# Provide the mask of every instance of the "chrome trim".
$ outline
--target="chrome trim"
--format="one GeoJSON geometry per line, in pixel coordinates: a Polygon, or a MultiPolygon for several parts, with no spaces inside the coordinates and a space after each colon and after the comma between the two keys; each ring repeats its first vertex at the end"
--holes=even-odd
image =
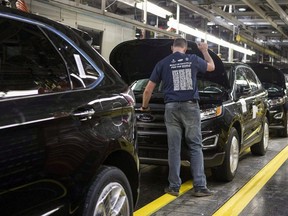
{"type": "Polygon", "coordinates": [[[57,208],[56,208],[52,210],[51,210],[48,212],[41,215],[42,216],[48,216],[53,214],[61,208],[59,207],[57,208]]]}
{"type": "Polygon", "coordinates": [[[5,129],[14,127],[23,125],[27,125],[35,123],[42,122],[50,120],[57,119],[54,117],[49,117],[51,118],[40,119],[38,120],[30,121],[22,123],[10,124],[11,125],[0,126],[0,129],[5,129]]]}
{"type": "Polygon", "coordinates": [[[283,112],[279,112],[281,113],[278,113],[273,116],[275,120],[276,119],[282,119],[283,117],[283,112]]]}
{"type": "MultiPolygon", "coordinates": [[[[156,165],[154,164],[163,165],[168,165],[168,159],[151,158],[144,157],[139,157],[140,161],[144,164],[149,164],[156,165]]],[[[190,162],[187,160],[181,160],[181,166],[190,166],[190,162]]]]}
{"type": "Polygon", "coordinates": [[[207,137],[202,140],[203,149],[212,148],[212,147],[216,147],[217,143],[218,143],[219,135],[220,134],[215,134],[217,135],[214,135],[207,137]],[[209,139],[214,139],[214,143],[211,145],[205,145],[204,147],[203,143],[207,140],[209,139]]]}

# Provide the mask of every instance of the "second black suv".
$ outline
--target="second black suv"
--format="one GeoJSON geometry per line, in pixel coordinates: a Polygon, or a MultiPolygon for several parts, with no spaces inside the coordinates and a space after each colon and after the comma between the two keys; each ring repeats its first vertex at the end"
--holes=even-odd
{"type": "Polygon", "coordinates": [[[287,87],[286,78],[282,71],[270,65],[261,63],[248,63],[253,69],[262,83],[264,87],[268,91],[269,117],[269,128],[273,130],[277,131],[278,135],[282,137],[287,137],[288,131],[288,126],[287,128],[288,120],[287,122],[288,114],[288,92],[287,87]]]}
{"type": "Polygon", "coordinates": [[[63,216],[74,215],[133,215],[133,208],[136,204],[139,190],[139,165],[137,150],[136,118],[134,108],[135,102],[133,92],[116,71],[88,44],[72,29],[42,17],[0,6],[0,115],[0,214],[12,216],[53,215],[63,216]]]}
{"type": "MultiPolygon", "coordinates": [[[[264,155],[267,149],[269,136],[268,121],[266,116],[267,110],[267,92],[264,88],[251,68],[247,65],[239,63],[223,63],[214,52],[209,51],[215,63],[216,67],[215,71],[198,77],[198,85],[200,97],[201,116],[202,122],[202,132],[205,167],[212,167],[213,175],[219,179],[228,181],[232,180],[235,175],[238,166],[239,156],[243,153],[245,149],[250,148],[253,154],[264,155]]],[[[110,62],[121,74],[124,79],[130,83],[135,94],[137,104],[136,106],[140,107],[142,102],[142,94],[151,73],[156,63],[161,59],[171,53],[172,39],[144,39],[124,42],[115,47],[110,56],[110,62]]],[[[167,164],[167,154],[168,150],[167,143],[166,130],[164,122],[164,102],[161,84],[154,89],[150,104],[150,113],[137,111],[137,118],[139,153],[141,163],[160,164],[167,164]]],[[[203,58],[195,43],[189,41],[189,46],[188,53],[194,53],[203,58]]],[[[185,146],[184,144],[182,150],[183,158],[183,162],[189,162],[185,153],[185,146]]]]}

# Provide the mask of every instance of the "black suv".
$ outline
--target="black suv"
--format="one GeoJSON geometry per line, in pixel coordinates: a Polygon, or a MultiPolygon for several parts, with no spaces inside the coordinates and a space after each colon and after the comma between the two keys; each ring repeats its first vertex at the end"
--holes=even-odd
{"type": "Polygon", "coordinates": [[[116,71],[92,48],[73,30],[56,22],[31,14],[0,6],[0,114],[0,215],[18,215],[82,215],[86,216],[95,215],[133,215],[133,209],[137,201],[139,188],[139,162],[137,154],[136,131],[135,98],[133,92],[116,71]]]}
{"type": "MultiPolygon", "coordinates": [[[[285,77],[286,89],[287,95],[288,93],[288,68],[282,68],[280,69],[282,73],[283,71],[283,73],[285,77]]],[[[288,106],[287,109],[288,111],[288,106]]]]}
{"type": "MultiPolygon", "coordinates": [[[[247,65],[239,63],[223,63],[214,52],[209,51],[215,63],[216,67],[215,72],[207,73],[198,77],[198,85],[200,97],[201,116],[202,122],[202,132],[205,167],[212,167],[213,174],[217,179],[228,181],[232,180],[235,175],[238,165],[239,157],[246,149],[250,147],[253,154],[260,155],[264,155],[268,145],[269,134],[268,121],[266,116],[267,110],[267,92],[262,86],[256,75],[251,68],[247,65]]],[[[110,63],[113,65],[126,81],[130,83],[134,92],[136,99],[136,107],[140,107],[142,102],[142,94],[148,80],[155,64],[161,59],[171,53],[172,39],[144,39],[124,42],[115,47],[110,55],[110,63]]],[[[138,141],[140,162],[152,164],[167,164],[167,145],[166,130],[164,122],[164,102],[161,84],[154,89],[150,104],[150,112],[143,112],[137,111],[138,141]]],[[[189,41],[189,46],[188,53],[194,53],[203,58],[195,43],[189,41]]],[[[183,163],[189,162],[185,153],[185,146],[184,144],[182,149],[183,157],[183,163]]]]}
{"type": "Polygon", "coordinates": [[[253,69],[262,83],[264,87],[268,91],[269,117],[269,128],[277,131],[278,135],[282,137],[287,137],[288,131],[287,123],[288,113],[288,96],[287,83],[285,81],[285,77],[282,71],[270,65],[261,63],[248,63],[253,69]]]}

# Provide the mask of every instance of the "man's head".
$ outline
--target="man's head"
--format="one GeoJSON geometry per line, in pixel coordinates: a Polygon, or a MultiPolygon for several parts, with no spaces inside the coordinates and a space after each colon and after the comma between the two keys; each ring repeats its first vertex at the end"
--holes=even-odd
{"type": "Polygon", "coordinates": [[[187,43],[186,39],[182,38],[176,38],[173,43],[172,50],[174,52],[180,52],[185,53],[187,49],[187,43]]]}

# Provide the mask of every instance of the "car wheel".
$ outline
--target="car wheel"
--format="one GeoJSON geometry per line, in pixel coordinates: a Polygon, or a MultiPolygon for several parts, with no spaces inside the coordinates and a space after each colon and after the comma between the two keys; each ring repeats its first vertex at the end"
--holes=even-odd
{"type": "Polygon", "coordinates": [[[287,115],[288,114],[284,115],[284,128],[279,131],[279,136],[282,137],[287,137],[288,131],[287,123],[288,125],[287,116],[287,115]]]}
{"type": "Polygon", "coordinates": [[[90,187],[85,201],[84,208],[83,216],[109,215],[114,215],[112,216],[120,215],[133,216],[133,202],[131,189],[128,181],[126,177],[122,171],[115,167],[109,167],[105,166],[100,169],[94,181],[90,187]]]}
{"type": "Polygon", "coordinates": [[[224,161],[222,165],[213,169],[212,168],[213,175],[217,180],[226,181],[232,181],[236,173],[237,167],[238,169],[239,157],[239,136],[237,131],[233,126],[229,134],[228,140],[225,151],[225,157],[224,161]]]}
{"type": "Polygon", "coordinates": [[[265,155],[268,147],[269,139],[269,130],[268,119],[265,117],[264,121],[262,138],[260,142],[255,144],[254,145],[250,147],[252,154],[256,155],[260,155],[261,156],[265,155]]]}

